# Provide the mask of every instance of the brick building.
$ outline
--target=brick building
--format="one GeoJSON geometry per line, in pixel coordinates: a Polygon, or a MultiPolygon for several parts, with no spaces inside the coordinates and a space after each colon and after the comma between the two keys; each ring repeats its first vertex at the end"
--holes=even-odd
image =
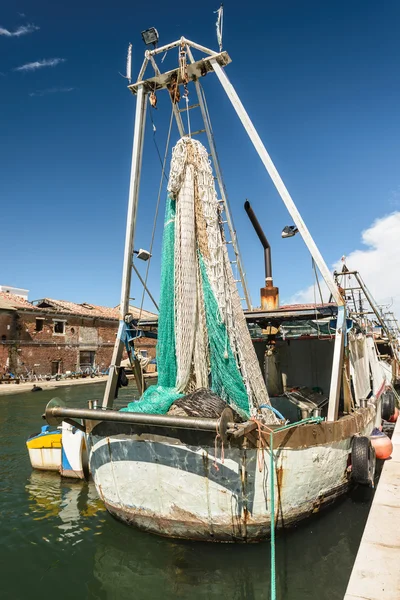
{"type": "MultiPolygon", "coordinates": [[[[0,291],[0,374],[8,370],[17,374],[32,372],[43,375],[74,371],[96,365],[102,370],[110,366],[119,320],[118,308],[109,308],[86,303],[78,304],[71,302],[45,298],[32,303],[22,296],[0,291]]],[[[155,357],[156,340],[144,337],[137,340],[136,347],[147,352],[151,359],[155,357]]],[[[156,329],[157,315],[143,310],[141,317],[147,324],[144,329],[156,329]]],[[[130,311],[135,319],[139,319],[139,310],[131,306],[130,311]]]]}

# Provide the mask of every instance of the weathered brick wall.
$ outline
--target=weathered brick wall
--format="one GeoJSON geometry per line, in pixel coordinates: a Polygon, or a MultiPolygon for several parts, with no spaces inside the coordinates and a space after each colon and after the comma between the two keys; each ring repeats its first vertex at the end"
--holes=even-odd
{"type": "Polygon", "coordinates": [[[78,344],[79,340],[79,329],[82,319],[75,317],[67,317],[63,315],[58,316],[54,314],[48,314],[43,311],[39,311],[36,313],[30,313],[18,312],[18,322],[19,340],[22,342],[38,342],[67,343],[69,344],[74,343],[78,344]],[[56,320],[65,321],[65,334],[54,334],[54,321],[56,320]],[[41,331],[36,331],[37,318],[42,321],[43,326],[41,331]]]}
{"type": "Polygon", "coordinates": [[[5,337],[6,342],[12,340],[15,334],[15,319],[16,313],[13,311],[0,311],[0,340],[3,341],[5,337]]]}
{"type": "Polygon", "coordinates": [[[15,366],[16,358],[17,357],[14,346],[12,342],[15,338],[16,334],[15,326],[16,320],[16,311],[0,311],[0,375],[3,375],[6,371],[6,364],[11,371],[15,366]]]}
{"type": "Polygon", "coordinates": [[[100,370],[106,369],[110,366],[112,358],[113,351],[114,345],[106,345],[99,347],[96,353],[96,364],[99,366],[100,370]]]}
{"type": "Polygon", "coordinates": [[[9,349],[8,345],[2,343],[1,345],[0,343],[0,376],[4,374],[5,370],[5,368],[9,354],[9,349]]]}
{"type": "Polygon", "coordinates": [[[147,350],[148,355],[151,359],[155,358],[156,354],[156,347],[157,341],[156,339],[146,338],[140,338],[135,342],[135,346],[138,350],[139,349],[147,350]]]}
{"type": "Polygon", "coordinates": [[[18,353],[19,359],[19,371],[23,373],[27,371],[42,375],[46,375],[52,373],[52,361],[60,361],[60,368],[61,372],[70,371],[76,371],[78,366],[79,356],[79,351],[77,347],[64,346],[28,345],[21,345],[18,353]]]}
{"type": "MultiPolygon", "coordinates": [[[[18,373],[34,372],[44,375],[51,373],[53,361],[60,361],[60,368],[61,372],[78,370],[80,363],[80,351],[95,351],[95,364],[102,369],[108,368],[111,362],[118,326],[118,321],[83,317],[72,315],[63,315],[38,309],[30,312],[21,310],[13,312],[0,311],[0,372],[2,372],[8,357],[11,370],[18,373]],[[60,320],[65,322],[65,334],[54,334],[54,320],[60,320]],[[37,321],[39,317],[43,328],[37,332],[37,321]],[[6,335],[6,341],[1,344],[1,335],[6,335]]],[[[157,339],[141,338],[136,343],[137,348],[146,349],[151,358],[155,357],[157,339]]],[[[125,351],[123,358],[127,357],[125,351]]]]}

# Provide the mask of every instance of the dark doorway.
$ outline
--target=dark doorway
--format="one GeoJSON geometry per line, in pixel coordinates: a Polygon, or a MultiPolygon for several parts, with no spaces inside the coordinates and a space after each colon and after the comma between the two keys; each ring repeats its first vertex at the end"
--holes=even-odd
{"type": "Polygon", "coordinates": [[[60,373],[61,371],[60,366],[61,368],[61,362],[60,360],[56,360],[51,362],[51,375],[56,375],[60,373]]]}

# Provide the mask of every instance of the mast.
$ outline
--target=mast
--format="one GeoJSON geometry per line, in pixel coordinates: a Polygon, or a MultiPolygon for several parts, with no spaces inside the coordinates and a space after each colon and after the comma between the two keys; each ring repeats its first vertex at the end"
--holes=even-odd
{"type": "Polygon", "coordinates": [[[147,95],[144,90],[144,86],[140,85],[138,89],[135,116],[129,193],[126,233],[120,304],[120,322],[106,386],[103,402],[103,409],[113,405],[118,379],[118,369],[121,362],[124,345],[124,328],[125,320],[129,312],[130,291],[132,268],[132,262],[139,190],[141,170],[147,101],[147,95]]]}

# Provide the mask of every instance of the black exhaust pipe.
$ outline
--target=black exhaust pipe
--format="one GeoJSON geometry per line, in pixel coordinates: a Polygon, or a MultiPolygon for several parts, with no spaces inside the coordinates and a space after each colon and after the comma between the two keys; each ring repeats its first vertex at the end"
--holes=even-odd
{"type": "Polygon", "coordinates": [[[251,206],[249,201],[245,200],[244,207],[251,222],[255,230],[264,249],[265,265],[265,274],[266,280],[270,280],[272,283],[272,267],[271,248],[269,243],[257,218],[251,206]]]}

